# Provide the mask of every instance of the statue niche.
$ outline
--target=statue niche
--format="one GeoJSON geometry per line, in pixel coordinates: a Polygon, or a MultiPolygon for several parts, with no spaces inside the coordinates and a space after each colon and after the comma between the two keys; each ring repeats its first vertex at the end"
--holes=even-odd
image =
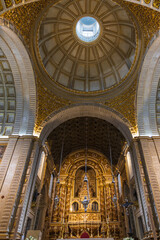
{"type": "MultiPolygon", "coordinates": [[[[85,181],[84,183],[85,171],[85,167],[84,166],[80,168],[79,168],[76,173],[75,176],[74,196],[76,198],[80,198],[82,201],[84,198],[84,196],[87,196],[87,185],[85,181]]],[[[90,198],[92,198],[97,197],[96,188],[96,174],[94,170],[90,167],[87,167],[87,176],[89,184],[89,190],[90,198]]]]}

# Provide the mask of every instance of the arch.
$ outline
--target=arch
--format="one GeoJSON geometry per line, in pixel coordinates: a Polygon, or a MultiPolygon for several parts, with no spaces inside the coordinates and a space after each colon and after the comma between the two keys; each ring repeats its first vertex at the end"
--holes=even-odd
{"type": "MultiPolygon", "coordinates": [[[[77,171],[74,171],[75,177],[78,175],[81,170],[84,171],[85,165],[84,166],[85,163],[82,164],[84,165],[80,166],[77,166],[79,167],[75,170],[77,171]]],[[[88,165],[87,172],[89,170],[93,171],[93,172],[95,176],[95,179],[97,174],[97,173],[95,169],[91,166],[88,165]]],[[[70,169],[70,173],[71,171],[73,169],[70,169]]],[[[90,148],[89,151],[90,152],[91,152],[90,148]]],[[[80,162],[83,160],[79,160],[80,162]]],[[[74,156],[71,154],[70,154],[70,155],[74,156]]],[[[78,152],[80,152],[79,150],[78,152]]]]}
{"type": "Polygon", "coordinates": [[[16,107],[15,111],[16,113],[14,121],[13,130],[10,134],[17,135],[32,135],[34,127],[35,120],[36,106],[36,90],[35,79],[33,70],[31,62],[28,54],[22,42],[14,32],[5,26],[0,26],[0,37],[1,41],[0,45],[9,63],[13,76],[16,94],[16,107]]]}
{"type": "MultiPolygon", "coordinates": [[[[104,154],[101,153],[93,149],[87,149],[87,166],[94,170],[96,176],[101,174],[105,175],[109,173],[111,173],[111,168],[110,163],[104,154]]],[[[83,149],[82,149],[70,153],[64,160],[62,163],[60,174],[63,175],[76,175],[77,171],[81,168],[84,167],[84,161],[86,154],[85,150],[83,149]],[[74,159],[74,168],[73,166],[73,162],[70,161],[70,158],[74,159]]],[[[113,167],[114,169],[114,166],[113,167]]]]}
{"type": "Polygon", "coordinates": [[[160,72],[160,35],[153,43],[149,49],[145,57],[142,67],[141,71],[138,85],[137,104],[137,109],[138,127],[140,136],[159,136],[156,119],[156,94],[159,80],[160,72]]]}
{"type": "Polygon", "coordinates": [[[42,125],[43,129],[40,135],[40,140],[41,138],[42,143],[44,143],[46,139],[53,130],[62,123],[70,119],[72,119],[78,117],[94,117],[102,119],[107,121],[114,125],[123,135],[126,139],[128,143],[132,140],[132,136],[130,131],[130,127],[131,127],[128,122],[124,118],[124,117],[112,109],[103,106],[99,104],[77,104],[61,109],[61,110],[54,113],[48,117],[49,120],[42,125]]]}

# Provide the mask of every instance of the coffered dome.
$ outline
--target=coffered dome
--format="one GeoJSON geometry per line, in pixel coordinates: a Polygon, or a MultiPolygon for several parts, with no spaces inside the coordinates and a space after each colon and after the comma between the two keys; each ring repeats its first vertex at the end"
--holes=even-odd
{"type": "Polygon", "coordinates": [[[85,92],[89,92],[102,90],[102,91],[117,85],[124,80],[132,69],[135,57],[136,47],[136,39],[134,26],[127,12],[120,6],[110,0],[105,0],[101,1],[97,0],[76,0],[72,1],[68,0],[64,0],[50,7],[47,11],[41,22],[39,31],[38,44],[40,56],[43,65],[51,80],[64,87],[71,90],[76,90],[85,92]],[[90,40],[86,40],[85,36],[97,36],[94,38],[90,38],[90,40]],[[85,22],[88,18],[89,23],[85,22]]]}

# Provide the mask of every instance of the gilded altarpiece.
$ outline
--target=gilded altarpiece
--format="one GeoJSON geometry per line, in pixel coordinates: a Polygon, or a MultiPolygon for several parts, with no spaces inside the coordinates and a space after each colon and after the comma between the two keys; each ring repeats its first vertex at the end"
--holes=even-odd
{"type": "Polygon", "coordinates": [[[60,173],[60,183],[56,187],[56,193],[59,198],[59,202],[56,206],[55,204],[50,231],[50,239],[63,238],[80,238],[82,234],[87,233],[91,237],[114,237],[114,239],[119,239],[123,231],[122,219],[120,219],[121,213],[120,214],[121,208],[119,207],[118,198],[119,194],[118,192],[117,181],[113,182],[112,173],[110,164],[104,155],[93,150],[87,150],[87,174],[89,185],[89,193],[90,201],[86,213],[85,213],[82,202],[85,196],[87,196],[87,186],[84,181],[85,171],[85,158],[86,154],[85,150],[80,150],[82,151],[75,152],[67,156],[62,165],[60,173]],[[117,196],[117,202],[113,201],[114,196],[117,196]]]}

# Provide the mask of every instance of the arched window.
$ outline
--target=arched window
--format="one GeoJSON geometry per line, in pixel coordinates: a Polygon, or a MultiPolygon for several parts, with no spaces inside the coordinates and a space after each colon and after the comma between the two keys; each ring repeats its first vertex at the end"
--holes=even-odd
{"type": "Polygon", "coordinates": [[[78,211],[78,209],[79,207],[77,202],[74,202],[72,205],[72,211],[78,211]]]}
{"type": "Polygon", "coordinates": [[[98,211],[98,203],[97,202],[93,202],[92,205],[92,211],[98,211]]]}

